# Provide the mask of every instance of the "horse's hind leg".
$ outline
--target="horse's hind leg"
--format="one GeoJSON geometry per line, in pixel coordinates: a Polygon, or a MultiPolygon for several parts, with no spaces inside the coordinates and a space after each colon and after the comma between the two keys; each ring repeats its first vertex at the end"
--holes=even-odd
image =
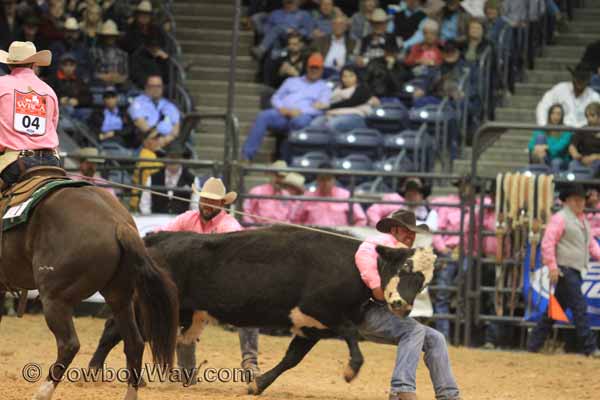
{"type": "Polygon", "coordinates": [[[92,357],[89,363],[89,368],[96,370],[103,369],[106,358],[110,352],[121,340],[121,336],[118,328],[113,316],[111,316],[106,322],[100,339],[97,348],[92,357]]]}
{"type": "Polygon", "coordinates": [[[50,400],[56,387],[75,356],[79,350],[80,344],[74,326],[72,317],[73,311],[72,305],[61,300],[42,298],[43,309],[47,325],[54,335],[57,343],[58,353],[56,361],[50,368],[49,374],[46,381],[42,384],[33,398],[35,400],[50,400]]]}

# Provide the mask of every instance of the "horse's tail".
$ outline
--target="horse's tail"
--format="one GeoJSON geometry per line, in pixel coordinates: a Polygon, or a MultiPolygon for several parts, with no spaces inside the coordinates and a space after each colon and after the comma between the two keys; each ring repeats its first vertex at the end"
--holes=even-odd
{"type": "Polygon", "coordinates": [[[117,228],[117,238],[123,251],[123,262],[133,269],[138,302],[142,311],[143,328],[145,332],[145,336],[150,345],[153,356],[155,362],[164,365],[172,365],[177,336],[179,308],[177,288],[166,271],[158,267],[147,251],[137,231],[127,224],[119,224],[117,228]]]}

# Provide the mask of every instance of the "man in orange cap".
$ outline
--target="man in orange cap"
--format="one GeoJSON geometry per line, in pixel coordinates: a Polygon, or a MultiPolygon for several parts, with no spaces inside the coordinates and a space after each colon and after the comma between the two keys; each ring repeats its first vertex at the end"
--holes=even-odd
{"type": "Polygon", "coordinates": [[[268,130],[273,130],[286,132],[301,129],[309,125],[313,118],[322,114],[329,106],[331,90],[322,78],[324,61],[322,55],[314,52],[307,61],[307,72],[305,76],[288,78],[271,98],[272,108],[259,112],[254,124],[249,133],[242,150],[243,159],[252,160],[255,156],[268,130]]]}

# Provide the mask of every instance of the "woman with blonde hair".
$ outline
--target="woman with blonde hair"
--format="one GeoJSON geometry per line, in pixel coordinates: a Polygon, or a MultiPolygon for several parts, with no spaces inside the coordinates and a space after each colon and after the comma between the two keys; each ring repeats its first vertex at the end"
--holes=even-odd
{"type": "Polygon", "coordinates": [[[91,48],[95,46],[98,40],[98,32],[100,31],[102,24],[102,9],[97,3],[93,2],[88,2],[87,6],[82,15],[83,17],[80,26],[86,45],[91,48]]]}

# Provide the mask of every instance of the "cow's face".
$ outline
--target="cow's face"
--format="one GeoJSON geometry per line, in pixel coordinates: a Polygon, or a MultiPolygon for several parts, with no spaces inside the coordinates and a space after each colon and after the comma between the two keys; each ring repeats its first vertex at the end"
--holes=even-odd
{"type": "Polygon", "coordinates": [[[416,297],[432,279],[433,274],[434,264],[436,257],[430,248],[422,249],[395,249],[386,247],[378,246],[377,251],[379,255],[378,260],[378,268],[384,293],[385,299],[391,311],[399,317],[406,317],[410,312],[416,297]]]}

